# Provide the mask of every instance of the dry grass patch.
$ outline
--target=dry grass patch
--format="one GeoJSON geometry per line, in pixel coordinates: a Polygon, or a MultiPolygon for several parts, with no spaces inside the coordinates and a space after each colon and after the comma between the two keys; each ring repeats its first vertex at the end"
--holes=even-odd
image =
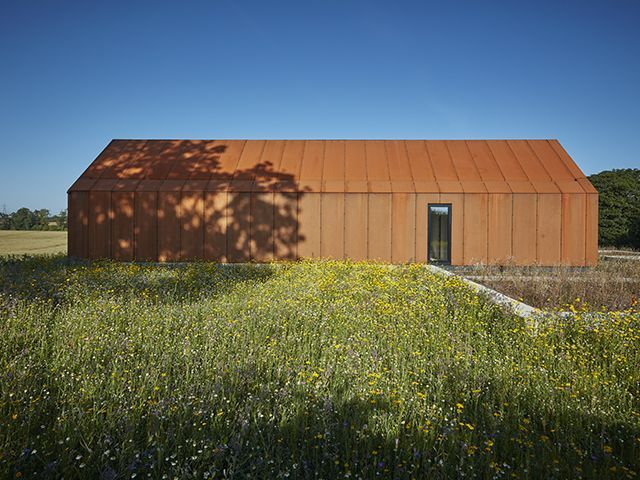
{"type": "MultiPolygon", "coordinates": [[[[569,309],[618,311],[625,310],[639,311],[638,300],[640,296],[640,256],[638,260],[623,258],[613,258],[601,259],[596,267],[590,268],[561,266],[555,267],[480,266],[466,267],[456,271],[461,275],[535,307],[553,310],[565,310],[569,309]]],[[[628,252],[632,256],[635,252],[628,252]]]]}

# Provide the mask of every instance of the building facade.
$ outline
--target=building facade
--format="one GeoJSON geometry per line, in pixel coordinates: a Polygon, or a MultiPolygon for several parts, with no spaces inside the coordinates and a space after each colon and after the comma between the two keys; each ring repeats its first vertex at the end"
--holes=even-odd
{"type": "Polygon", "coordinates": [[[276,259],[327,258],[393,262],[429,262],[449,264],[594,265],[597,261],[598,196],[595,189],[557,140],[118,140],[112,140],[69,190],[69,256],[92,259],[109,258],[130,261],[178,261],[203,260],[226,262],[268,261],[276,259]]]}

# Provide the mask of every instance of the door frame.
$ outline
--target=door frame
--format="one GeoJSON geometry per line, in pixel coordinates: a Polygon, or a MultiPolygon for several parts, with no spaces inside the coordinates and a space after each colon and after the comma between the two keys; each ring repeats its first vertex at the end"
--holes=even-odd
{"type": "Polygon", "coordinates": [[[452,203],[428,203],[427,208],[427,248],[427,263],[445,265],[451,265],[451,247],[452,239],[451,235],[452,229],[452,203]],[[448,233],[447,256],[448,260],[442,260],[432,261],[430,257],[430,248],[432,231],[431,224],[431,207],[446,207],[448,210],[448,233]]]}

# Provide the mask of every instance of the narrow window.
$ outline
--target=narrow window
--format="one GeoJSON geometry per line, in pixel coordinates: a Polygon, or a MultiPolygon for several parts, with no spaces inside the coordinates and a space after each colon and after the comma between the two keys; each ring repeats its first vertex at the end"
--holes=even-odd
{"type": "Polygon", "coordinates": [[[429,204],[428,209],[428,257],[430,263],[437,263],[450,264],[451,258],[451,204],[429,204]]]}

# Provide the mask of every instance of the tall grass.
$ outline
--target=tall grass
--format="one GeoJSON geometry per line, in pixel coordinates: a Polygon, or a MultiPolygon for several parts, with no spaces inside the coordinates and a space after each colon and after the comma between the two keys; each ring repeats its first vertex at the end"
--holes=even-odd
{"type": "Polygon", "coordinates": [[[592,310],[640,311],[640,257],[636,259],[601,259],[596,267],[585,268],[565,266],[547,267],[529,266],[525,267],[481,265],[460,268],[459,273],[510,296],[521,300],[528,304],[541,308],[555,310],[562,309],[592,310]]]}
{"type": "Polygon", "coordinates": [[[635,475],[640,463],[640,377],[640,316],[615,314],[597,323],[579,317],[555,321],[534,331],[521,319],[507,316],[466,288],[457,278],[441,278],[416,265],[393,268],[384,265],[332,262],[233,267],[202,263],[175,267],[102,263],[69,265],[62,257],[36,258],[0,262],[3,293],[0,298],[0,477],[131,478],[406,478],[601,477],[635,475]]]}

